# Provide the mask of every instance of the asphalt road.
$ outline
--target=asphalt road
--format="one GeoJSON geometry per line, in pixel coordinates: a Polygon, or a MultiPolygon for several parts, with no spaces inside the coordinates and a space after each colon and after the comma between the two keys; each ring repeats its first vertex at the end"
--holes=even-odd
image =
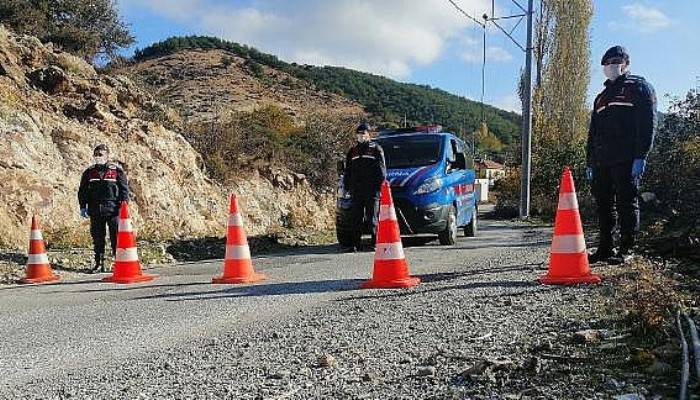
{"type": "MultiPolygon", "coordinates": [[[[41,378],[52,377],[56,379],[111,363],[128,362],[173,348],[184,347],[195,339],[210,338],[233,333],[240,329],[251,329],[270,320],[279,321],[320,308],[333,306],[334,301],[376,291],[363,290],[358,287],[371,273],[372,253],[339,254],[334,246],[304,248],[290,252],[254,257],[255,269],[268,274],[268,280],[254,285],[211,285],[211,277],[221,272],[221,261],[170,266],[147,271],[160,275],[155,281],[134,285],[116,285],[99,282],[100,275],[42,286],[0,286],[0,394],[41,378]]],[[[516,253],[519,249],[538,250],[545,262],[549,230],[510,223],[481,219],[478,238],[461,238],[455,247],[440,247],[436,241],[426,244],[408,243],[406,254],[412,274],[427,277],[464,271],[474,268],[499,270],[498,254],[505,250],[516,253]],[[463,261],[471,258],[480,261],[478,267],[463,261]]],[[[541,271],[539,266],[524,271],[533,281],[541,271]]]]}

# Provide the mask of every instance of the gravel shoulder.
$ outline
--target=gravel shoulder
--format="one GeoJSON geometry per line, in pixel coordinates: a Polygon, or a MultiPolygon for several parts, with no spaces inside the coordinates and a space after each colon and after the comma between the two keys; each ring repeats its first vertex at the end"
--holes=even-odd
{"type": "MultiPolygon", "coordinates": [[[[359,290],[359,284],[370,275],[372,254],[337,254],[332,247],[319,247],[256,258],[256,268],[267,273],[271,280],[252,286],[213,286],[208,282],[220,270],[219,262],[182,265],[154,271],[162,276],[152,284],[118,287],[83,279],[39,287],[0,287],[0,293],[0,357],[0,398],[201,398],[262,399],[359,398],[373,399],[610,398],[616,393],[649,392],[641,383],[610,385],[611,376],[597,370],[587,347],[571,345],[572,332],[597,326],[600,320],[599,299],[611,287],[607,283],[594,287],[539,286],[534,280],[545,271],[551,229],[517,223],[482,220],[480,238],[462,238],[453,249],[435,245],[407,246],[406,253],[413,273],[424,280],[420,286],[405,290],[359,290]]],[[[615,273],[611,266],[596,272],[615,273]]]]}

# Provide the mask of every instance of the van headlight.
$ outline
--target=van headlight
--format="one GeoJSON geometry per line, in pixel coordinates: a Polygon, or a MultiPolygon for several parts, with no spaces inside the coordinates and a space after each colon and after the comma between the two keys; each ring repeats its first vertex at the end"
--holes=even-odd
{"type": "Polygon", "coordinates": [[[414,194],[417,195],[432,193],[437,191],[441,189],[442,185],[442,180],[439,178],[434,178],[424,181],[414,192],[414,194]]]}

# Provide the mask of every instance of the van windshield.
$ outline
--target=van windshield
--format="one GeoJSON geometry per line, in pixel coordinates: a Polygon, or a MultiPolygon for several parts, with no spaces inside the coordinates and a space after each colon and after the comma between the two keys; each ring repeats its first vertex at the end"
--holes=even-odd
{"type": "Polygon", "coordinates": [[[442,141],[440,136],[430,135],[414,135],[409,136],[383,137],[375,140],[382,146],[385,156],[387,169],[414,167],[429,165],[437,163],[440,158],[442,141]]]}

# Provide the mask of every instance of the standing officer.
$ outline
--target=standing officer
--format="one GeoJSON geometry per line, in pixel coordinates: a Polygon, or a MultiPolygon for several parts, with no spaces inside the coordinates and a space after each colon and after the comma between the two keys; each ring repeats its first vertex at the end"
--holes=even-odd
{"type": "Polygon", "coordinates": [[[645,169],[647,156],[652,146],[656,119],[656,97],[653,87],[641,77],[629,74],[630,56],[623,46],[614,46],[605,53],[602,59],[603,70],[606,77],[605,88],[595,99],[589,131],[587,146],[587,173],[597,205],[600,231],[600,242],[597,251],[589,257],[590,262],[607,261],[623,261],[630,257],[639,227],[639,184],[645,169]],[[613,230],[616,224],[616,214],[619,218],[620,232],[619,252],[616,253],[613,241],[613,230]]]}
{"type": "Polygon", "coordinates": [[[358,143],[349,150],[346,159],[346,168],[344,174],[344,187],[350,193],[352,201],[351,212],[353,227],[353,248],[348,250],[361,250],[361,238],[365,219],[371,224],[373,242],[369,248],[373,248],[376,235],[377,215],[379,207],[379,199],[381,186],[386,177],[386,171],[384,154],[380,145],[370,141],[370,128],[368,124],[362,123],[356,129],[358,143]]]}
{"type": "Polygon", "coordinates": [[[105,271],[104,260],[106,228],[109,228],[110,241],[112,254],[115,257],[119,210],[121,202],[129,200],[129,189],[126,175],[122,167],[115,163],[109,161],[109,148],[104,143],[96,146],[93,153],[95,164],[83,172],[78,193],[78,197],[80,208],[80,214],[82,218],[90,218],[91,226],[91,235],[93,240],[95,265],[91,272],[105,271]]]}

